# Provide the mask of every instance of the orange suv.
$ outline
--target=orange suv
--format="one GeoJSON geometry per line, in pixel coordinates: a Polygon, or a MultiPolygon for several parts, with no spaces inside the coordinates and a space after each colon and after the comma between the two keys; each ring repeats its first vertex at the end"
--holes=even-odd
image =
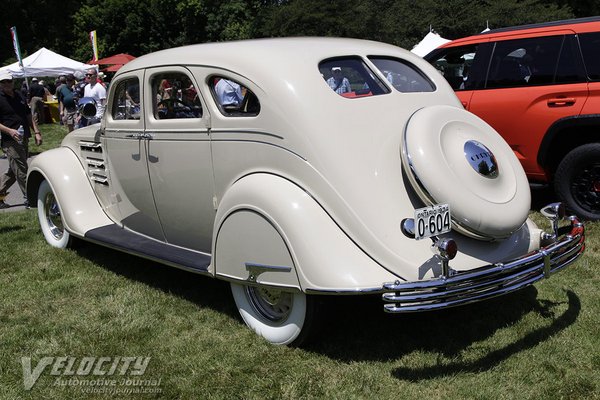
{"type": "Polygon", "coordinates": [[[498,29],[449,42],[424,57],[439,70],[454,89],[465,108],[482,118],[498,131],[509,144],[521,162],[531,182],[553,183],[556,192],[571,211],[585,218],[595,220],[600,219],[600,16],[498,29]]]}

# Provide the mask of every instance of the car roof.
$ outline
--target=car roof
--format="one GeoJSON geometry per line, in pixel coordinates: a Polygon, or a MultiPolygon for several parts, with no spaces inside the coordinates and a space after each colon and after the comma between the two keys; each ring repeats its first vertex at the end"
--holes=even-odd
{"type": "Polygon", "coordinates": [[[177,65],[187,65],[210,66],[232,71],[243,75],[251,70],[254,75],[258,70],[270,75],[276,72],[280,73],[282,68],[289,68],[295,65],[310,63],[316,67],[321,60],[341,56],[393,55],[404,58],[412,58],[411,53],[395,46],[378,42],[356,39],[340,38],[295,37],[297,38],[274,38],[198,44],[157,51],[137,58],[128,63],[119,70],[119,74],[137,69],[162,66],[177,65]]]}
{"type": "Polygon", "coordinates": [[[487,31],[475,35],[454,40],[439,47],[440,48],[454,47],[459,45],[485,42],[500,38],[522,38],[530,36],[538,36],[556,31],[570,30],[581,33],[586,32],[600,31],[600,16],[563,20],[532,24],[500,28],[487,31]]]}

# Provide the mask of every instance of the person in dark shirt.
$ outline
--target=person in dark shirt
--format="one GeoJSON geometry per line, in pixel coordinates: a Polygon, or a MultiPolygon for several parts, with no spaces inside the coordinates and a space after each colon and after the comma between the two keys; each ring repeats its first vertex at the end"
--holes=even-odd
{"type": "Polygon", "coordinates": [[[69,132],[73,131],[77,112],[75,100],[74,88],[75,80],[74,75],[70,74],[65,79],[65,83],[60,85],[56,92],[57,97],[59,104],[60,117],[63,122],[63,125],[67,126],[69,132]]]}
{"type": "Polygon", "coordinates": [[[8,190],[16,180],[24,196],[24,206],[29,206],[26,196],[26,187],[28,148],[28,143],[32,128],[35,135],[35,141],[38,146],[42,143],[42,137],[25,99],[21,96],[20,92],[14,90],[12,76],[6,72],[1,72],[0,77],[0,144],[9,161],[9,168],[0,178],[0,208],[11,207],[4,202],[8,190]]]}
{"type": "Polygon", "coordinates": [[[46,93],[46,89],[39,83],[37,78],[33,78],[30,87],[29,92],[29,96],[30,100],[29,105],[31,109],[34,121],[38,124],[44,122],[44,110],[43,103],[46,93]]]}

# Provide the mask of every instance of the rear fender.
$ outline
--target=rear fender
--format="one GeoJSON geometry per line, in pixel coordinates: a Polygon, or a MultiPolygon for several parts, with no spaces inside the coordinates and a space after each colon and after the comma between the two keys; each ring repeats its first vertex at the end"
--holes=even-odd
{"type": "Polygon", "coordinates": [[[43,180],[47,180],[52,189],[60,208],[66,230],[74,235],[82,237],[88,230],[113,223],[104,212],[95,195],[90,182],[80,161],[71,149],[63,147],[46,151],[34,158],[29,168],[27,183],[27,195],[29,202],[33,207],[37,207],[37,195],[40,184],[43,180]]]}
{"type": "Polygon", "coordinates": [[[242,178],[233,184],[221,201],[216,215],[213,243],[213,265],[217,276],[224,279],[298,288],[306,292],[328,293],[373,291],[382,289],[382,282],[399,279],[368,257],[339,227],[317,202],[303,189],[286,179],[272,174],[256,173],[242,178]]]}

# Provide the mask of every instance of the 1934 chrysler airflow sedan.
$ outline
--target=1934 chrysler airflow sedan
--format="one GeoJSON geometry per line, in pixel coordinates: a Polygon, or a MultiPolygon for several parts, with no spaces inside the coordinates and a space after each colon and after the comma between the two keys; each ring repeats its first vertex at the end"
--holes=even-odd
{"type": "Polygon", "coordinates": [[[490,126],[464,109],[443,77],[428,63],[406,51],[387,44],[350,39],[318,38],[285,38],[196,45],[161,51],[138,58],[122,68],[111,82],[106,111],[101,123],[74,131],[65,138],[60,148],[41,153],[31,164],[27,185],[31,205],[37,203],[41,228],[50,245],[66,248],[73,238],[84,239],[191,271],[230,281],[236,305],[248,326],[274,344],[296,344],[306,337],[317,295],[381,293],[386,313],[432,310],[480,301],[527,286],[574,262],[584,250],[584,227],[575,216],[565,218],[560,204],[551,204],[541,211],[550,220],[545,232],[528,219],[530,192],[525,173],[510,148],[490,126]]]}

